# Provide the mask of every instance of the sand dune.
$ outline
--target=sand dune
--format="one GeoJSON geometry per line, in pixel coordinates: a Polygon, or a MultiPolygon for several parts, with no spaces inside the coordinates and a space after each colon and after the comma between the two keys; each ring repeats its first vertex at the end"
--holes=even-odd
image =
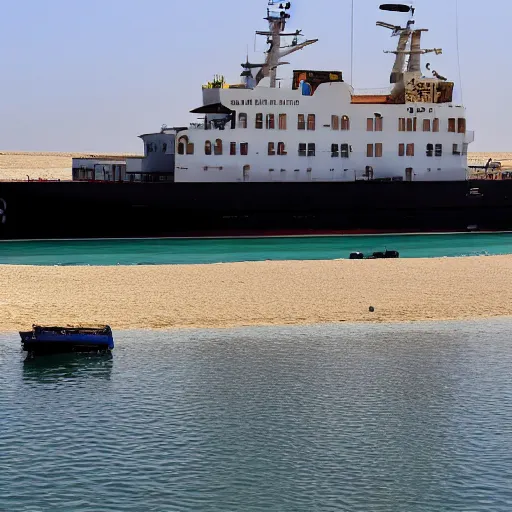
{"type": "Polygon", "coordinates": [[[210,265],[127,267],[54,267],[0,266],[0,331],[25,329],[35,322],[51,324],[108,323],[115,329],[146,328],[218,327],[283,324],[308,324],[326,322],[386,322],[443,319],[483,318],[499,316],[512,316],[512,256],[358,261],[284,262],[258,262],[210,265]],[[375,306],[375,314],[369,313],[369,306],[375,306]]]}

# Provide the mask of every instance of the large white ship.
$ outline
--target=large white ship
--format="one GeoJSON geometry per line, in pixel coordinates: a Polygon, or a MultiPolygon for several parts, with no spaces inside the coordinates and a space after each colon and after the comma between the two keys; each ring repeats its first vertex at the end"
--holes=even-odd
{"type": "Polygon", "coordinates": [[[390,179],[410,181],[444,181],[467,180],[467,146],[474,140],[473,132],[467,131],[465,108],[452,102],[454,84],[433,70],[425,77],[422,66],[422,55],[442,53],[440,48],[422,49],[420,40],[427,29],[417,28],[414,18],[415,8],[400,4],[382,4],[381,10],[404,12],[408,18],[402,27],[380,21],[376,24],[391,32],[397,40],[395,59],[390,78],[391,87],[381,94],[358,94],[344,81],[342,71],[294,70],[292,88],[280,87],[279,75],[291,54],[317,42],[313,40],[300,41],[302,35],[300,31],[287,32],[291,3],[270,2],[267,12],[268,30],[256,33],[267,39],[268,47],[264,61],[259,64],[245,63],[241,84],[228,85],[220,78],[203,87],[203,106],[191,112],[204,115],[204,120],[177,134],[175,182],[284,181],[353,181],[361,179],[390,179]]]}
{"type": "Polygon", "coordinates": [[[481,171],[478,181],[468,174],[467,150],[475,135],[467,129],[465,108],[453,101],[454,84],[435,70],[436,66],[421,60],[427,54],[435,59],[442,49],[422,47],[422,37],[428,30],[416,26],[415,9],[406,4],[381,4],[383,19],[376,24],[391,33],[398,43],[390,52],[394,59],[387,91],[360,94],[344,79],[342,71],[308,69],[294,70],[290,88],[284,87],[285,68],[294,53],[319,41],[306,39],[301,31],[289,30],[291,3],[269,1],[266,17],[269,29],[256,33],[267,40],[268,50],[258,63],[244,62],[240,83],[228,84],[221,76],[202,87],[203,104],[192,110],[198,121],[187,127],[163,128],[160,132],[142,135],[145,157],[116,160],[73,159],[73,182],[0,183],[0,238],[20,238],[138,236],[222,236],[443,231],[512,230],[512,179],[490,180],[496,175],[489,166],[481,171]],[[404,16],[401,25],[390,24],[391,16],[404,16]]]}

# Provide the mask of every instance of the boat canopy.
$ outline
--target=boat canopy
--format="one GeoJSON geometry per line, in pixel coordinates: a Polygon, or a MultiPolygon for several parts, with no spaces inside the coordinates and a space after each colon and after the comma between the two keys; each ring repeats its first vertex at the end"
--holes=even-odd
{"type": "Polygon", "coordinates": [[[216,104],[211,104],[200,107],[190,111],[191,113],[196,114],[231,114],[232,110],[228,108],[221,103],[214,103],[216,104]]]}

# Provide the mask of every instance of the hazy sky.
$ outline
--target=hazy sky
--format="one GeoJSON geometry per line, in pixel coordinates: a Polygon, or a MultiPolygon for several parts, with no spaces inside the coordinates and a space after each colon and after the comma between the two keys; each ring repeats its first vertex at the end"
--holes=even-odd
{"type": "MultiPolygon", "coordinates": [[[[266,0],[197,0],[189,2],[169,0],[0,0],[0,150],[81,151],[142,152],[142,144],[137,135],[158,130],[162,124],[183,125],[191,120],[190,110],[201,104],[201,86],[216,74],[224,74],[228,81],[237,83],[248,46],[252,61],[262,59],[255,49],[254,31],[265,29],[266,0]]],[[[476,130],[476,141],[470,148],[474,151],[512,151],[510,85],[512,81],[510,30],[512,4],[510,0],[460,0],[460,55],[464,102],[468,110],[469,128],[476,130]]],[[[291,56],[292,65],[281,68],[281,76],[291,76],[292,68],[341,69],[350,82],[350,0],[295,0],[291,28],[301,28],[308,37],[320,39],[319,43],[291,56]]],[[[397,39],[390,39],[390,31],[374,26],[377,20],[401,22],[402,16],[378,11],[379,0],[356,0],[354,83],[355,88],[376,88],[387,86],[393,56],[383,54],[383,49],[394,49],[397,39]]],[[[431,29],[424,37],[424,46],[444,48],[444,55],[426,57],[439,73],[458,83],[455,25],[455,0],[416,0],[417,24],[431,29]]],[[[260,39],[257,50],[264,50],[264,41],[260,39]]]]}

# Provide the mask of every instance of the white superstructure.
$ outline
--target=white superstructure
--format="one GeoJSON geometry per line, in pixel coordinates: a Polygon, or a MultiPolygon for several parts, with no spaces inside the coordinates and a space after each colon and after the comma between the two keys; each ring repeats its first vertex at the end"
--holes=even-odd
{"type": "MultiPolygon", "coordinates": [[[[285,33],[291,3],[270,2],[267,17],[269,31],[257,33],[268,38],[269,47],[264,64],[244,63],[243,84],[227,85],[221,77],[203,87],[203,106],[191,112],[203,114],[205,120],[177,133],[175,182],[243,182],[294,181],[351,181],[363,179],[385,179],[424,181],[465,180],[467,176],[467,150],[474,137],[466,128],[465,108],[452,102],[454,84],[433,71],[431,77],[424,77],[421,68],[421,56],[426,53],[441,53],[440,49],[421,49],[421,36],[425,29],[416,29],[414,20],[410,19],[405,28],[379,21],[377,25],[390,29],[398,39],[395,61],[391,75],[391,88],[381,94],[359,95],[343,80],[341,71],[294,71],[292,89],[278,87],[277,71],[286,56],[317,41],[312,39],[300,43],[301,31],[285,33]],[[254,78],[251,72],[254,68],[260,69],[254,78]]],[[[400,4],[383,4],[381,10],[414,13],[414,8],[400,4]]]]}

